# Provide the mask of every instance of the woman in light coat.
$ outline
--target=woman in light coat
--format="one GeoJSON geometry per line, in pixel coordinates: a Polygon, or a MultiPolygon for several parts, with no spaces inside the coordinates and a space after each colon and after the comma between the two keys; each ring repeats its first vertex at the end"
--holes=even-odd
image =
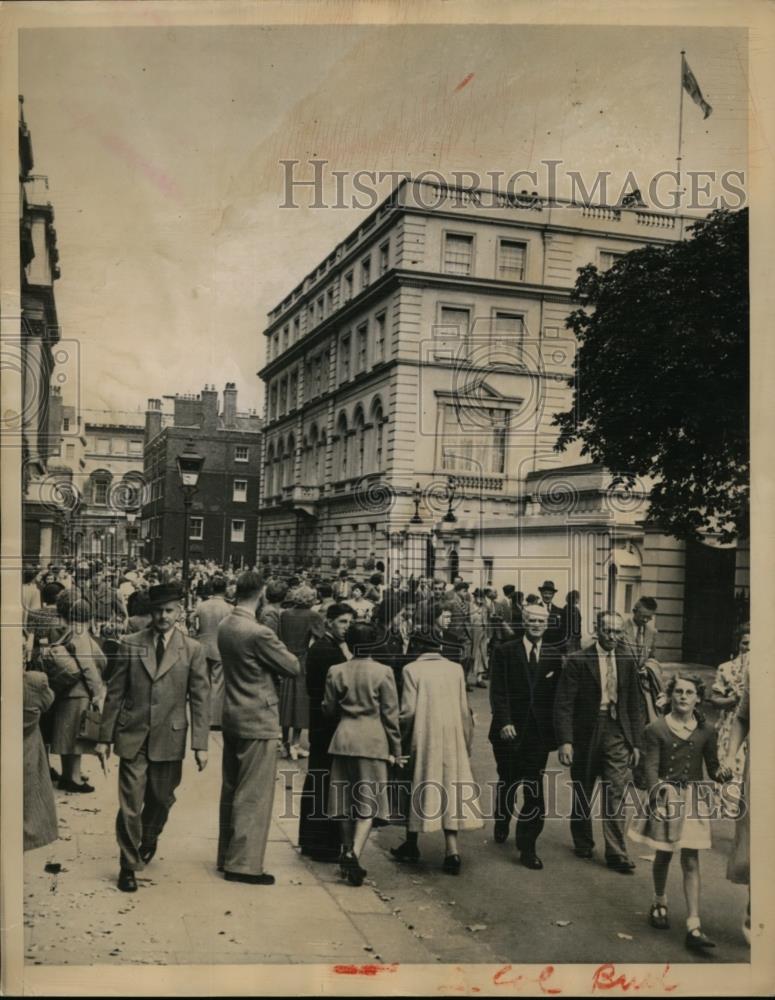
{"type": "Polygon", "coordinates": [[[55,803],[47,758],[40,729],[40,716],[49,709],[54,701],[54,694],[49,687],[46,674],[35,671],[26,671],[23,680],[23,846],[24,851],[50,844],[58,838],[58,828],[55,803]]]}
{"type": "Polygon", "coordinates": [[[473,730],[472,715],[467,701],[465,679],[459,664],[442,656],[439,638],[422,638],[426,651],[404,668],[400,721],[404,750],[409,752],[412,790],[407,816],[407,837],[403,845],[390,851],[397,860],[413,863],[419,861],[418,834],[443,830],[446,848],[443,871],[457,876],[461,868],[457,837],[458,831],[482,828],[483,823],[473,805],[477,795],[471,793],[475,787],[469,759],[473,730]]]}
{"type": "Polygon", "coordinates": [[[367,873],[359,862],[373,825],[387,823],[390,816],[388,793],[388,763],[402,765],[397,691],[392,669],[362,654],[374,646],[374,629],[363,623],[355,623],[349,629],[347,641],[354,658],[329,667],[322,709],[324,714],[339,721],[328,749],[332,757],[328,815],[340,821],[343,852],[341,863],[342,873],[352,885],[361,886],[367,873]]]}
{"type": "Polygon", "coordinates": [[[87,630],[92,612],[90,605],[84,600],[72,600],[70,591],[64,591],[57,602],[57,610],[68,627],[68,633],[58,641],[71,655],[73,672],[79,671],[79,678],[74,685],[60,695],[55,704],[50,747],[51,752],[61,756],[62,774],[58,784],[59,790],[76,793],[91,793],[95,789],[85,779],[81,771],[82,754],[93,752],[94,746],[79,739],[79,729],[82,713],[92,699],[101,702],[104,692],[102,677],[107,665],[107,660],[99,644],[87,630]]]}

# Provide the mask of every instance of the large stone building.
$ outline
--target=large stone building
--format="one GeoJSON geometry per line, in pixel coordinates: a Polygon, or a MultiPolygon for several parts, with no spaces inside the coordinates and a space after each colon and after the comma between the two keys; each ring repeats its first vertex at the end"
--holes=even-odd
{"type": "Polygon", "coordinates": [[[643,525],[646,483],[628,495],[613,487],[606,470],[583,462],[578,453],[555,454],[554,413],[568,408],[575,341],[565,326],[577,269],[590,261],[604,269],[629,250],[681,239],[685,219],[636,207],[549,204],[538,197],[464,191],[406,181],[269,313],[266,329],[264,468],[258,554],[262,563],[300,563],[332,570],[343,564],[365,574],[377,560],[406,574],[459,573],[476,584],[510,582],[528,593],[549,577],[561,592],[580,590],[587,629],[597,607],[613,606],[627,613],[641,592],[657,596],[663,659],[710,659],[729,647],[735,554],[708,548],[697,564],[696,550],[643,525]],[[684,596],[690,571],[698,613],[689,621],[684,596]],[[717,617],[709,624],[703,598],[711,599],[717,617]]]}
{"type": "Polygon", "coordinates": [[[145,485],[141,520],[142,555],[157,564],[167,558],[179,560],[183,556],[184,506],[177,459],[191,444],[204,461],[191,511],[189,537],[191,559],[210,559],[224,565],[253,566],[256,550],[257,509],[259,496],[262,419],[253,411],[242,413],[237,410],[237,390],[234,383],[227,383],[223,391],[223,408],[219,413],[219,395],[214,386],[205,386],[200,394],[165,396],[166,412],[161,399],[149,399],[146,413],[143,452],[145,485]]]}
{"type": "Polygon", "coordinates": [[[61,277],[53,208],[49,196],[48,179],[45,175],[33,173],[34,165],[31,134],[24,117],[22,96],[20,97],[18,127],[20,195],[19,203],[21,316],[18,343],[5,345],[9,366],[14,352],[22,381],[21,408],[18,424],[18,438],[15,442],[7,434],[3,446],[19,445],[21,453],[23,533],[22,546],[24,558],[33,562],[49,560],[61,547],[62,519],[57,486],[60,476],[48,467],[58,439],[58,423],[50,412],[50,381],[55,365],[55,347],[61,341],[53,283],[61,277]]]}

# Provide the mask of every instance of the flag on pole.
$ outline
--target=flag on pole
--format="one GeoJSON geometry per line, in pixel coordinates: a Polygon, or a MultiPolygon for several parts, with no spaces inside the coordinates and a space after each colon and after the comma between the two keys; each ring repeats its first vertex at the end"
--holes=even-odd
{"type": "Polygon", "coordinates": [[[698,83],[686,59],[682,55],[682,79],[683,87],[692,99],[702,110],[704,119],[708,118],[712,112],[712,107],[704,98],[698,83]]]}

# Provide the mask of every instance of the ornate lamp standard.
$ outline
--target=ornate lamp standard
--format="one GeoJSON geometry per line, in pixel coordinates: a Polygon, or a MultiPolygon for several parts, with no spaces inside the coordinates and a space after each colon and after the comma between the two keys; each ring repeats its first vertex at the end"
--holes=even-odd
{"type": "Polygon", "coordinates": [[[195,452],[193,442],[189,441],[186,445],[185,451],[177,457],[177,464],[183,496],[184,512],[183,569],[184,606],[187,614],[189,610],[189,563],[190,533],[189,522],[193,496],[197,490],[198,481],[205,461],[204,457],[195,452]]]}
{"type": "Polygon", "coordinates": [[[415,509],[414,514],[410,520],[409,524],[419,524],[423,523],[421,516],[419,514],[419,508],[422,498],[422,494],[419,483],[418,481],[412,493],[412,497],[415,509]]]}
{"type": "Polygon", "coordinates": [[[455,477],[449,476],[447,484],[448,509],[443,519],[444,523],[455,523],[457,519],[453,511],[453,506],[457,484],[455,477]]]}

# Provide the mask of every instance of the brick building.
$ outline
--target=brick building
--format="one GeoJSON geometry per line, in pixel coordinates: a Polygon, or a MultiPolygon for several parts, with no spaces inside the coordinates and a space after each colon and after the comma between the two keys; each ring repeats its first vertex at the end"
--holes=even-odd
{"type": "Polygon", "coordinates": [[[257,512],[259,492],[262,419],[253,411],[244,414],[237,410],[237,391],[234,383],[227,383],[223,391],[223,408],[219,412],[219,393],[213,386],[205,386],[200,394],[170,396],[159,399],[149,399],[146,413],[143,458],[146,485],[141,516],[141,554],[154,563],[170,558],[181,559],[183,550],[184,510],[177,460],[190,443],[205,460],[192,506],[190,525],[190,559],[210,559],[225,565],[254,565],[257,542],[257,512]]]}

